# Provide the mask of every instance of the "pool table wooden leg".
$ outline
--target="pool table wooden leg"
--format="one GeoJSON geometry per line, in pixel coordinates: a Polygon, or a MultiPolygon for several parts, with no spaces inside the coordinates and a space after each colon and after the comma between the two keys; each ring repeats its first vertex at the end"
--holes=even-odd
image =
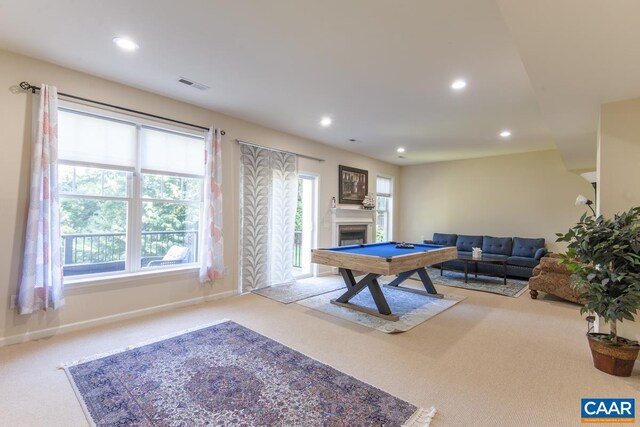
{"type": "Polygon", "coordinates": [[[391,282],[383,286],[393,288],[437,298],[443,298],[444,296],[438,293],[429,276],[425,268],[425,267],[405,272],[398,274],[398,277],[391,282]],[[412,288],[402,287],[398,286],[412,275],[417,273],[426,291],[418,290],[412,288]]]}
{"type": "Polygon", "coordinates": [[[391,310],[378,282],[375,277],[368,285],[370,291],[372,295],[374,301],[378,310],[382,314],[389,315],[391,314],[391,310]]]}
{"type": "Polygon", "coordinates": [[[412,270],[410,271],[401,273],[397,275],[396,279],[395,279],[391,282],[385,285],[387,287],[393,287],[398,288],[400,284],[410,277],[411,276],[416,273],[416,270],[412,270]]]}
{"type": "Polygon", "coordinates": [[[353,274],[351,270],[344,269],[339,267],[339,271],[342,276],[344,281],[347,286],[347,290],[353,288],[356,284],[356,282],[353,274]]]}
{"type": "Polygon", "coordinates": [[[339,302],[346,303],[349,299],[353,297],[363,290],[367,283],[366,282],[372,279],[378,277],[374,274],[369,274],[362,279],[356,283],[354,276],[351,270],[347,269],[339,268],[339,272],[340,272],[347,287],[347,291],[338,298],[336,300],[339,302]]]}
{"type": "MultiPolygon", "coordinates": [[[[378,296],[382,294],[376,279],[381,276],[378,274],[370,273],[356,283],[351,270],[344,269],[340,269],[348,289],[348,290],[335,300],[342,303],[345,303],[358,294],[367,287],[372,290],[372,294],[375,301],[376,297],[374,293],[377,286],[378,296]]],[[[383,314],[389,314],[388,312],[383,314]]]]}
{"type": "MultiPolygon", "coordinates": [[[[333,301],[338,303],[345,304],[351,299],[367,287],[368,287],[378,310],[381,315],[392,315],[390,308],[383,294],[379,284],[376,279],[381,276],[380,274],[370,273],[356,283],[355,279],[351,270],[339,268],[339,270],[347,286],[347,291],[333,301]]],[[[393,320],[397,320],[397,316],[395,315],[393,320]]],[[[357,306],[353,304],[354,308],[357,306]]]]}

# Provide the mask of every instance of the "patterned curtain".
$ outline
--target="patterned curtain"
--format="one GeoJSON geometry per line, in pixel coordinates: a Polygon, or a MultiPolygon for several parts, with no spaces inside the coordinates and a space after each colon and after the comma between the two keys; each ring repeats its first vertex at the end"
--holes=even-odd
{"type": "Polygon", "coordinates": [[[268,286],[292,282],[294,230],[297,195],[297,157],[292,154],[246,145],[241,145],[241,252],[240,281],[243,293],[268,286]]]}
{"type": "Polygon", "coordinates": [[[57,170],[57,111],[58,105],[56,88],[52,86],[42,85],[39,100],[39,107],[32,153],[30,198],[25,240],[25,247],[22,276],[19,287],[18,304],[20,314],[29,314],[37,310],[50,308],[57,309],[64,305],[61,248],[57,170]]]}
{"type": "Polygon", "coordinates": [[[209,129],[205,141],[205,169],[204,192],[204,210],[201,222],[201,243],[202,253],[199,277],[201,283],[218,279],[223,277],[224,269],[223,244],[223,235],[222,186],[221,132],[217,129],[209,129]]]}

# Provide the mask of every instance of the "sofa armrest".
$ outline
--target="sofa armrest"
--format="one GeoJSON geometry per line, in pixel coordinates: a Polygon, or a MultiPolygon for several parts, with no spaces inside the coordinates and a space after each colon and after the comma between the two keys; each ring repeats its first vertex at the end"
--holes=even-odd
{"type": "Polygon", "coordinates": [[[435,244],[433,240],[423,240],[423,243],[426,244],[435,244]]]}
{"type": "Polygon", "coordinates": [[[539,248],[536,252],[534,256],[534,258],[535,260],[539,260],[547,254],[547,252],[545,248],[539,248]]]}

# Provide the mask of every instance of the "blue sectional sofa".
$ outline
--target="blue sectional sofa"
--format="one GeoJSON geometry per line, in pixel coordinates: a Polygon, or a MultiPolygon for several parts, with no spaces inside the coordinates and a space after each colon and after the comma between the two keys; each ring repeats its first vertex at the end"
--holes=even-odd
{"type": "MultiPolygon", "coordinates": [[[[459,254],[471,255],[472,248],[477,247],[481,248],[483,254],[502,257],[507,261],[507,275],[527,279],[532,276],[533,268],[537,266],[541,258],[547,254],[544,238],[499,237],[487,236],[434,233],[432,240],[424,240],[425,243],[456,247],[459,254]]],[[[503,266],[483,263],[477,263],[478,273],[498,274],[502,272],[503,266]]],[[[452,260],[444,263],[445,270],[464,270],[464,262],[459,260],[452,260]]],[[[475,268],[475,264],[470,264],[469,268],[475,268]]],[[[471,269],[470,274],[476,271],[471,269]]]]}

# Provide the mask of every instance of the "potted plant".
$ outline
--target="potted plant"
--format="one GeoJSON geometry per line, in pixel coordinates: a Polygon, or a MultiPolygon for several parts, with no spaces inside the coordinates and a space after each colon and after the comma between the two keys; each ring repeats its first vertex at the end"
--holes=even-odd
{"type": "Polygon", "coordinates": [[[568,250],[562,257],[562,262],[574,273],[574,288],[581,292],[581,297],[587,301],[581,309],[581,313],[595,313],[610,325],[610,334],[588,333],[588,339],[596,368],[613,375],[622,376],[630,376],[640,348],[637,342],[622,337],[617,334],[617,323],[626,320],[633,321],[640,306],[640,207],[635,207],[624,213],[615,215],[613,219],[607,219],[584,214],[578,223],[565,234],[558,233],[558,242],[568,242],[568,250]]]}

